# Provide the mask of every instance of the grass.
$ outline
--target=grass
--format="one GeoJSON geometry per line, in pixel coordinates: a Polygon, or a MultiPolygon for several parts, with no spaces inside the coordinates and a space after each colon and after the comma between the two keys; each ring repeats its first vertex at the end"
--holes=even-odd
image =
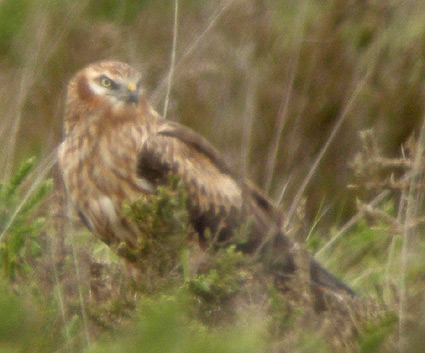
{"type": "Polygon", "coordinates": [[[120,6],[111,1],[52,2],[3,0],[0,4],[0,159],[2,167],[0,186],[0,345],[1,352],[110,352],[129,351],[318,352],[411,352],[423,350],[424,286],[423,262],[425,249],[422,238],[423,182],[424,53],[425,21],[422,1],[410,0],[408,6],[392,2],[307,1],[302,3],[225,0],[198,2],[187,0],[158,2],[150,0],[120,2],[120,6]],[[231,248],[214,254],[202,253],[192,243],[184,212],[175,212],[185,197],[163,190],[158,199],[130,207],[129,212],[140,209],[148,228],[173,244],[165,250],[154,243],[140,246],[147,253],[141,278],[116,253],[96,240],[78,222],[70,210],[56,169],[54,151],[61,139],[64,86],[75,71],[89,63],[108,57],[126,61],[141,69],[147,94],[158,111],[195,129],[210,140],[242,175],[248,175],[287,211],[287,230],[297,229],[306,245],[328,268],[348,281],[363,297],[362,305],[353,304],[349,313],[336,308],[317,314],[302,286],[282,294],[260,270],[231,248]],[[168,201],[166,219],[154,211],[168,201]],[[177,226],[179,237],[168,238],[177,226]]]}

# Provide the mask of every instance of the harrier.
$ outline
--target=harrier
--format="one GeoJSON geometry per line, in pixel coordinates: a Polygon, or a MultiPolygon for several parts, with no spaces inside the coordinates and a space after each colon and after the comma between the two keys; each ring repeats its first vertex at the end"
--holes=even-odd
{"type": "MultiPolygon", "coordinates": [[[[169,174],[183,180],[188,196],[188,211],[191,223],[198,234],[201,241],[205,241],[206,230],[216,235],[217,243],[231,244],[234,230],[245,223],[249,223],[245,241],[236,245],[239,250],[248,254],[255,254],[268,270],[281,278],[289,276],[295,271],[295,262],[290,250],[292,244],[279,228],[282,217],[275,206],[257,189],[248,181],[235,175],[225,163],[217,150],[198,134],[186,127],[164,119],[149,105],[143,92],[140,74],[130,66],[121,62],[105,61],[90,65],[77,73],[68,85],[64,124],[65,138],[60,148],[59,162],[67,192],[77,210],[93,233],[107,244],[114,245],[124,242],[130,247],[136,246],[138,237],[146,236],[136,222],[126,216],[122,209],[123,202],[127,200],[137,200],[140,196],[153,194],[169,174]]],[[[353,294],[351,289],[310,258],[310,278],[314,285],[337,291],[353,294]]]]}

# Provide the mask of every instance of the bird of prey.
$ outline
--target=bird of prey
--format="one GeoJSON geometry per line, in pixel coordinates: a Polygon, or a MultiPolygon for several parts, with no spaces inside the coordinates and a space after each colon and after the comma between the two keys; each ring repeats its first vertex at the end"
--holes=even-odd
{"type": "MultiPolygon", "coordinates": [[[[139,238],[144,236],[142,227],[123,213],[122,205],[127,200],[136,200],[142,195],[154,194],[167,175],[173,175],[183,180],[188,196],[188,211],[191,223],[202,241],[207,231],[215,235],[218,243],[228,244],[232,242],[233,231],[245,223],[249,223],[246,240],[236,245],[239,250],[248,254],[257,254],[268,270],[283,278],[292,274],[296,268],[294,258],[290,250],[292,244],[281,230],[281,216],[275,205],[247,180],[234,174],[214,147],[198,134],[186,127],[162,118],[148,103],[141,86],[141,76],[135,69],[124,63],[112,61],[104,61],[89,65],[74,76],[68,86],[65,110],[64,127],[65,137],[59,151],[59,162],[67,192],[77,210],[93,233],[106,243],[112,245],[124,242],[129,247],[135,247],[139,238]]],[[[351,289],[310,258],[310,279],[313,284],[335,291],[353,294],[351,289]]]]}

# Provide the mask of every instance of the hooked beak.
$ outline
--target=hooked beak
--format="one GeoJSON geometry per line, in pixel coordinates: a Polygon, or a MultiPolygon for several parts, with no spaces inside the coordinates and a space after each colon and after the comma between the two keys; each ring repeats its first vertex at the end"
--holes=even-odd
{"type": "Polygon", "coordinates": [[[132,82],[129,82],[126,87],[128,93],[126,101],[129,103],[134,103],[137,105],[139,101],[139,92],[137,88],[137,85],[132,82]]]}

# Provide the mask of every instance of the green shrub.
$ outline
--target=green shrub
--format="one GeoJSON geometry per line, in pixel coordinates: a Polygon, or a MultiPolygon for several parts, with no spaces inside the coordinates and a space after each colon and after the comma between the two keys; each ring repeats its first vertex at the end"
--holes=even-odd
{"type": "Polygon", "coordinates": [[[30,182],[30,174],[34,167],[35,159],[31,158],[24,162],[12,178],[5,183],[0,184],[0,267],[4,276],[10,280],[14,280],[18,273],[23,274],[29,270],[27,259],[34,258],[41,255],[40,234],[44,222],[44,218],[35,216],[36,209],[52,188],[52,179],[45,180],[34,192],[30,193],[28,186],[30,182]]]}

